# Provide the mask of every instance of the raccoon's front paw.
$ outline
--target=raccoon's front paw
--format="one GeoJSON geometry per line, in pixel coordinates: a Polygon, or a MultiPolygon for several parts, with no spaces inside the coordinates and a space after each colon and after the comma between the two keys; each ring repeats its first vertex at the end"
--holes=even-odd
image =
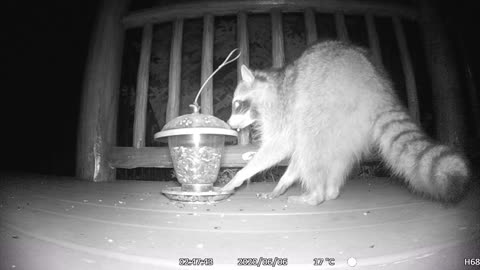
{"type": "Polygon", "coordinates": [[[220,189],[222,190],[220,191],[225,191],[230,192],[234,190],[235,188],[235,186],[230,182],[228,183],[220,189]]]}
{"type": "Polygon", "coordinates": [[[242,185],[245,180],[240,179],[240,178],[235,177],[231,179],[231,181],[226,184],[221,190],[224,191],[232,191],[237,187],[241,185],[242,185]]]}

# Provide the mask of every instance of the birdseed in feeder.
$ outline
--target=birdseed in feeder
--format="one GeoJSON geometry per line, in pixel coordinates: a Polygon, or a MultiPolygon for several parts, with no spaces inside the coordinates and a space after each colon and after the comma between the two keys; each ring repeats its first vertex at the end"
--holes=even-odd
{"type": "Polygon", "coordinates": [[[206,184],[213,183],[216,179],[220,168],[221,148],[216,148],[207,146],[195,147],[190,147],[178,146],[171,149],[171,153],[175,168],[176,176],[180,182],[188,184],[206,184]]]}

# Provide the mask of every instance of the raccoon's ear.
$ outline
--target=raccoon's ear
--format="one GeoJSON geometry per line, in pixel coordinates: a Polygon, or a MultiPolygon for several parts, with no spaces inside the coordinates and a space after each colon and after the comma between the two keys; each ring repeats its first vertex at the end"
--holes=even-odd
{"type": "Polygon", "coordinates": [[[241,76],[243,81],[244,81],[248,84],[252,84],[255,78],[253,74],[250,69],[249,69],[244,65],[242,65],[241,68],[241,76]]]}

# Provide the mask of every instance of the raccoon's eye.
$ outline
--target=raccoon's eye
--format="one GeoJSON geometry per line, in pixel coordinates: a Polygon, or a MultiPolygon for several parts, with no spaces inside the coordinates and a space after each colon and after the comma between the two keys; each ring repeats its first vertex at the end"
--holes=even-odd
{"type": "Polygon", "coordinates": [[[239,113],[243,113],[249,110],[250,108],[251,103],[250,100],[240,101],[241,100],[237,100],[233,102],[233,112],[237,114],[239,113]]]}
{"type": "Polygon", "coordinates": [[[234,109],[237,109],[241,104],[241,102],[237,100],[238,101],[234,101],[233,105],[234,109]]]}

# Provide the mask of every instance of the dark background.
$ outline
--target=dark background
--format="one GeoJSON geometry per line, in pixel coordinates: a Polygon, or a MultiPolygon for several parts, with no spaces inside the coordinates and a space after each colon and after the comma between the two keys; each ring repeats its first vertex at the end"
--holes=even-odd
{"type": "Polygon", "coordinates": [[[90,37],[99,1],[8,1],[7,8],[2,8],[2,15],[6,21],[2,44],[4,56],[2,60],[7,70],[6,82],[2,88],[1,99],[1,141],[2,169],[65,175],[74,175],[75,161],[76,135],[83,75],[90,37]]]}
{"type": "MultiPolygon", "coordinates": [[[[2,54],[1,60],[3,68],[0,114],[0,138],[1,170],[33,172],[60,175],[74,175],[76,139],[80,97],[85,63],[90,37],[99,1],[83,0],[81,1],[7,1],[2,8],[2,54]]],[[[466,57],[472,66],[478,89],[479,81],[479,52],[480,44],[477,38],[480,24],[479,8],[475,7],[475,1],[460,0],[462,1],[437,1],[438,8],[446,25],[455,48],[465,47],[466,57]]]]}

